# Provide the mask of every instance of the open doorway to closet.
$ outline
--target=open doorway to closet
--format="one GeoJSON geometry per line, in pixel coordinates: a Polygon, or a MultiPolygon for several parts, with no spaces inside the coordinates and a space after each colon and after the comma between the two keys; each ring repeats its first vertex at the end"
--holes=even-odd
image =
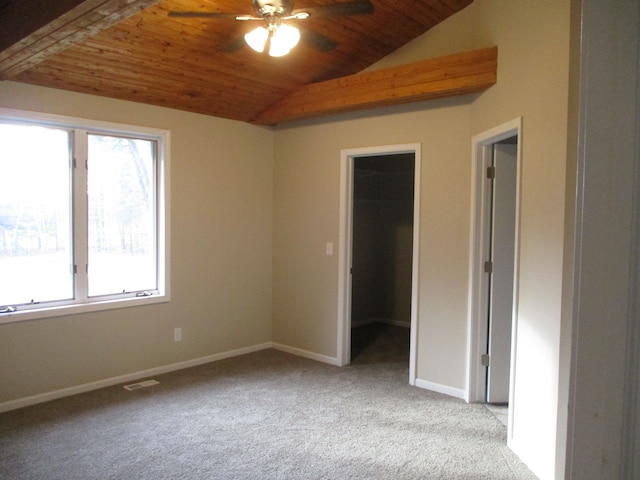
{"type": "Polygon", "coordinates": [[[411,153],[355,157],[353,173],[352,260],[351,337],[351,362],[364,358],[369,362],[379,360],[409,361],[411,302],[413,223],[413,202],[415,154],[411,153]]]}
{"type": "Polygon", "coordinates": [[[397,146],[343,151],[340,253],[340,286],[339,357],[343,365],[357,361],[407,361],[410,373],[409,383],[415,383],[415,339],[417,300],[419,173],[420,159],[419,145],[397,146]]]}

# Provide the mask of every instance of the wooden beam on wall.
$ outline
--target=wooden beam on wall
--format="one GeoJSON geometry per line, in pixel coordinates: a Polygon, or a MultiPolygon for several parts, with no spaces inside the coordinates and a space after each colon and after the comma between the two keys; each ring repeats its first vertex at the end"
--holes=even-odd
{"type": "Polygon", "coordinates": [[[422,61],[416,63],[370,72],[357,74],[323,82],[306,85],[260,113],[251,123],[273,125],[283,122],[325,115],[421,101],[432,99],[481,92],[497,82],[497,47],[486,48],[422,61]]]}
{"type": "Polygon", "coordinates": [[[53,3],[44,9],[42,3],[31,0],[9,2],[3,7],[0,29],[8,35],[3,35],[0,54],[0,79],[8,79],[77,43],[154,4],[161,0],[67,0],[53,3]]]}

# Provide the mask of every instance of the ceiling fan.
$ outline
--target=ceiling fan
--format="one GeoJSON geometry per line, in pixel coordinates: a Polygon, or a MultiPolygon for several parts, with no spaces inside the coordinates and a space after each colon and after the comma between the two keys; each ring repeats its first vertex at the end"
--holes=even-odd
{"type": "MultiPolygon", "coordinates": [[[[262,21],[263,25],[246,34],[244,38],[247,44],[256,51],[261,52],[268,50],[269,55],[276,57],[286,55],[300,41],[300,32],[297,28],[283,22],[294,20],[304,20],[311,17],[316,18],[368,14],[373,13],[374,7],[370,0],[352,1],[326,5],[313,6],[302,9],[294,9],[293,0],[252,0],[255,15],[191,11],[170,11],[168,15],[172,17],[203,18],[232,18],[239,21],[262,21]]],[[[305,38],[311,45],[320,50],[329,51],[336,47],[336,43],[323,35],[312,32],[305,32],[305,38]]]]}

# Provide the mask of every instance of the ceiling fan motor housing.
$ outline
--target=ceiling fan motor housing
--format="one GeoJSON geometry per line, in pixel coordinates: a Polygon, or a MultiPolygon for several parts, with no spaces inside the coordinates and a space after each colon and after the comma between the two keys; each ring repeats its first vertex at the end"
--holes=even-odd
{"type": "Polygon", "coordinates": [[[257,14],[262,17],[277,16],[279,17],[284,16],[289,16],[293,9],[293,0],[253,0],[253,6],[257,14]]]}

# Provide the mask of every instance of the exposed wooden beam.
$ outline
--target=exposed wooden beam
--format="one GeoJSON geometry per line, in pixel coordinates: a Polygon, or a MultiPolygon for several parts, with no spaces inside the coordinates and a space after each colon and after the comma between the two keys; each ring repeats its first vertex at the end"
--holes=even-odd
{"type": "Polygon", "coordinates": [[[497,82],[497,47],[490,47],[381,70],[353,75],[304,86],[262,112],[251,121],[254,123],[268,125],[305,118],[446,97],[481,92],[497,82]]]}
{"type": "Polygon", "coordinates": [[[31,0],[22,0],[5,3],[2,8],[0,31],[7,32],[0,44],[0,79],[9,79],[50,57],[83,40],[100,32],[114,24],[161,0],[68,0],[53,2],[46,2],[31,0]]]}
{"type": "Polygon", "coordinates": [[[0,36],[0,53],[9,47],[58,18],[86,0],[70,0],[50,1],[44,2],[40,0],[10,0],[0,2],[0,25],[2,33],[0,36]]]}

